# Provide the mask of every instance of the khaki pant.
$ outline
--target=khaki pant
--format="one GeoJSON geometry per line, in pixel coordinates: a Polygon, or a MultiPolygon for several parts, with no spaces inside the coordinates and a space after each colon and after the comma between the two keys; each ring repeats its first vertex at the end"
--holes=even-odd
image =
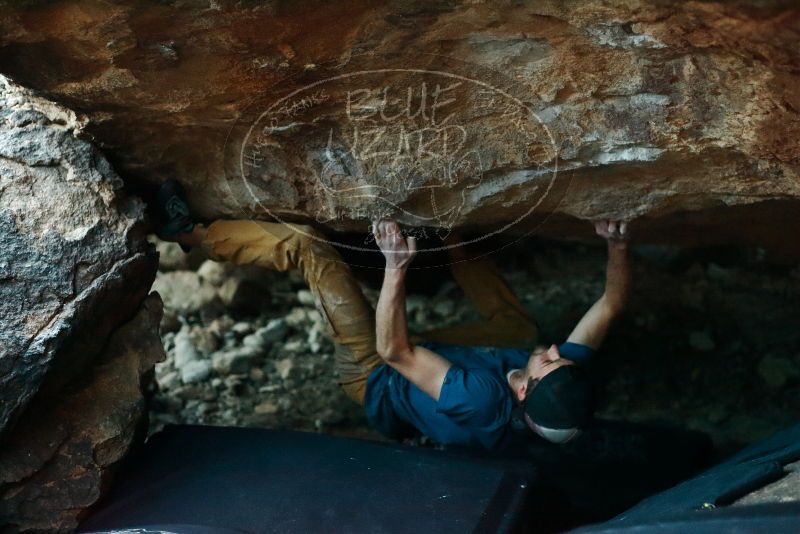
{"type": "MultiPolygon", "coordinates": [[[[250,221],[235,221],[219,220],[210,225],[202,247],[210,258],[239,265],[256,265],[280,271],[299,269],[315,298],[336,347],[335,360],[342,388],[356,402],[363,404],[367,379],[372,370],[383,362],[376,352],[375,313],[363,294],[348,265],[342,261],[337,251],[317,232],[309,226],[250,221]]],[[[451,269],[455,279],[484,319],[480,322],[427,332],[414,338],[453,344],[502,347],[520,347],[534,344],[538,331],[536,324],[527,314],[492,262],[488,258],[451,264],[451,269]]]]}

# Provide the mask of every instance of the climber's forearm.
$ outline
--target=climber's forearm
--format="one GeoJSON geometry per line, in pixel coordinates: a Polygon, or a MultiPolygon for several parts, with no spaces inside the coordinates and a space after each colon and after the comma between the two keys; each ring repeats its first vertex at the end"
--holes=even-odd
{"type": "Polygon", "coordinates": [[[627,304],[629,298],[631,287],[631,269],[627,242],[608,240],[608,257],[606,273],[606,282],[605,291],[603,297],[604,305],[613,316],[619,315],[623,310],[627,304]]]}
{"type": "Polygon", "coordinates": [[[605,290],[603,294],[584,315],[568,337],[568,341],[597,349],[601,346],[614,322],[623,310],[627,302],[631,284],[631,271],[626,241],[609,239],[605,290]]]}
{"type": "Polygon", "coordinates": [[[433,399],[438,400],[445,377],[452,364],[440,355],[422,346],[414,346],[409,340],[405,308],[405,269],[386,269],[384,281],[377,309],[377,351],[384,361],[433,399]]]}
{"type": "Polygon", "coordinates": [[[389,362],[403,357],[413,350],[409,339],[405,306],[406,301],[405,294],[405,281],[406,273],[405,269],[386,269],[376,312],[376,346],[378,354],[385,360],[389,362]]]}

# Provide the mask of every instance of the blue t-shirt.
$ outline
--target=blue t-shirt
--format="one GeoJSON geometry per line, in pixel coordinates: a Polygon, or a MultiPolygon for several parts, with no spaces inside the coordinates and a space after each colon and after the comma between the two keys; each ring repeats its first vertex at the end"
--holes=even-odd
{"type": "MultiPolygon", "coordinates": [[[[483,347],[473,347],[427,342],[420,345],[439,354],[453,364],[446,374],[438,402],[425,393],[389,365],[380,365],[368,377],[365,401],[366,415],[372,426],[386,435],[397,437],[404,425],[409,425],[439,444],[496,450],[504,447],[508,438],[508,424],[515,404],[506,376],[509,371],[525,367],[530,355],[529,350],[483,347]]],[[[585,363],[594,352],[590,347],[567,342],[558,347],[561,355],[580,364],[585,363]]]]}

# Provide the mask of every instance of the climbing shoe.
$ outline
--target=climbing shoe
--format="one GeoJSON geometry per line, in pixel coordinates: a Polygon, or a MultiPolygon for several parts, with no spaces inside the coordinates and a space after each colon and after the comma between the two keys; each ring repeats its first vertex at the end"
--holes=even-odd
{"type": "MultiPolygon", "coordinates": [[[[184,190],[180,183],[173,179],[168,179],[161,185],[156,195],[154,212],[158,235],[163,238],[173,238],[179,234],[191,232],[194,228],[195,224],[192,219],[184,190]]],[[[192,248],[181,244],[181,248],[187,252],[192,248]]]]}

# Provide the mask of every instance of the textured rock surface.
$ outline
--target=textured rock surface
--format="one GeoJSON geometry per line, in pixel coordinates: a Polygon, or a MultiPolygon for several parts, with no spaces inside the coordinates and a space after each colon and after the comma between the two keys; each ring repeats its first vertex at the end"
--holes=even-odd
{"type": "Polygon", "coordinates": [[[424,1],[362,2],[165,2],[145,7],[131,0],[67,0],[53,3],[6,3],[0,10],[0,70],[92,117],[91,132],[133,183],[156,182],[173,175],[187,185],[193,205],[206,217],[277,215],[318,222],[330,229],[365,230],[367,217],[391,212],[409,224],[495,230],[537,208],[508,230],[514,234],[536,228],[545,216],[554,212],[541,232],[558,235],[586,235],[577,218],[646,216],[638,228],[648,239],[716,243],[734,239],[780,245],[773,228],[798,229],[800,109],[800,12],[795,3],[781,0],[726,2],[594,1],[496,2],[424,1]],[[439,95],[439,120],[433,117],[435,87],[457,79],[396,69],[438,70],[470,79],[439,95]],[[395,117],[410,87],[414,111],[419,110],[422,83],[427,86],[427,114],[395,117]],[[388,105],[379,113],[384,88],[388,88],[388,105]],[[369,69],[393,69],[371,75],[353,75],[369,69]],[[444,146],[443,133],[450,132],[450,152],[444,146]],[[356,96],[346,108],[347,91],[356,96]],[[318,83],[340,75],[338,82],[318,83]]]}
{"type": "Polygon", "coordinates": [[[0,523],[10,532],[32,529],[45,532],[69,532],[74,530],[79,519],[107,488],[116,465],[146,434],[147,423],[144,391],[152,380],[154,364],[166,357],[157,331],[163,307],[157,294],[147,298],[134,318],[114,333],[104,353],[78,382],[54,398],[34,403],[29,410],[30,415],[19,424],[0,452],[0,523]]]}
{"type": "Polygon", "coordinates": [[[157,264],[140,229],[143,212],[142,202],[119,194],[123,183],[104,158],[90,143],[78,137],[83,123],[70,111],[29,93],[0,76],[0,303],[0,431],[5,430],[37,393],[46,397],[82,371],[88,362],[98,355],[113,330],[131,318],[149,290],[157,264]]]}
{"type": "Polygon", "coordinates": [[[796,462],[785,466],[786,475],[782,478],[736,501],[733,505],[751,505],[771,503],[792,502],[800,502],[800,462],[796,462]]]}

